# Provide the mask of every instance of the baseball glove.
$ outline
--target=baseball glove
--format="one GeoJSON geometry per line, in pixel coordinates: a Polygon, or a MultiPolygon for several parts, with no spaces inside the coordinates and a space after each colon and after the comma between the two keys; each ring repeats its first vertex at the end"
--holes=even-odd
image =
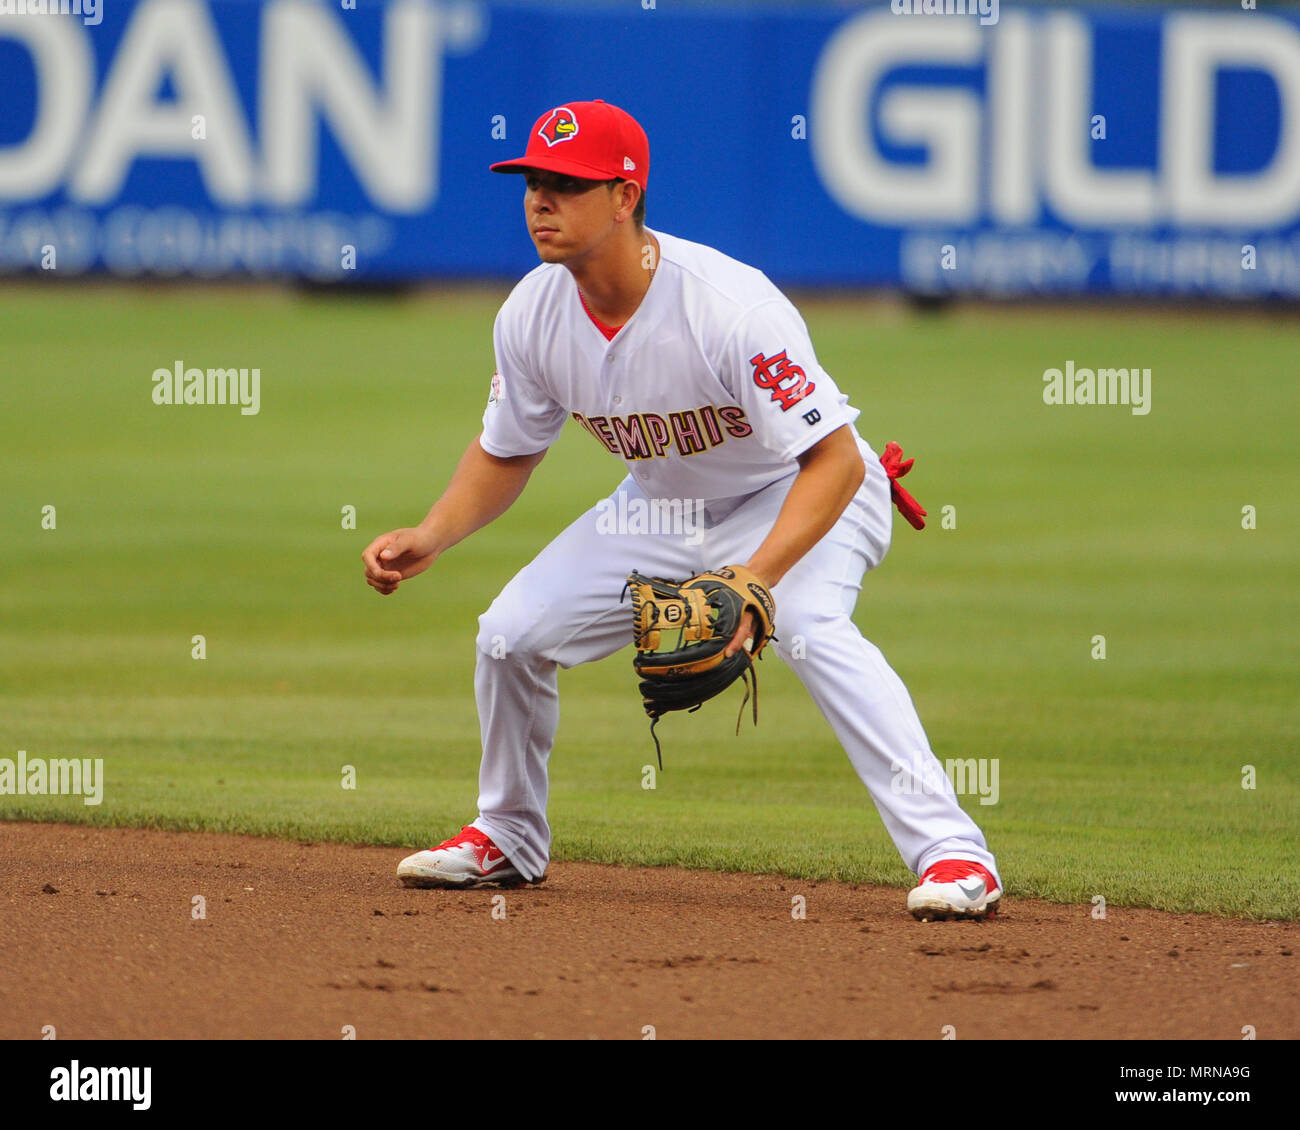
{"type": "Polygon", "coordinates": [[[661,768],[663,759],[654,727],[665,712],[696,709],[739,679],[745,680],[746,692],[737,721],[737,734],[746,704],[753,698],[753,718],[757,723],[757,681],[753,663],[773,637],[775,606],[769,590],[744,566],[728,566],[678,582],[631,573],[625,591],[632,595],[636,655],[633,661],[661,768]],[[747,611],[753,612],[756,626],[751,647],[727,658],[724,653],[747,611]]]}

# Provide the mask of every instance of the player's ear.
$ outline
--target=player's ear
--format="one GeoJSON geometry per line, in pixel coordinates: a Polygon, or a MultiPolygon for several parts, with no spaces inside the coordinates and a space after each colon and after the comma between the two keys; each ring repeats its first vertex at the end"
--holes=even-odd
{"type": "Polygon", "coordinates": [[[611,190],[616,202],[616,209],[615,216],[616,222],[625,222],[632,218],[641,193],[640,187],[636,182],[620,179],[611,183],[611,190]]]}

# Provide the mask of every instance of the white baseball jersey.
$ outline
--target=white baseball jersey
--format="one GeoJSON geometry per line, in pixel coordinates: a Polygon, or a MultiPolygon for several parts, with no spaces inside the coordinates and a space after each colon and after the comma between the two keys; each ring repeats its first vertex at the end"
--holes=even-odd
{"type": "MultiPolygon", "coordinates": [[[[662,254],[647,293],[633,316],[610,340],[586,311],[571,273],[560,264],[542,264],[518,283],[498,314],[494,334],[497,368],[479,442],[488,453],[503,457],[534,454],[552,445],[570,415],[631,471],[614,492],[576,519],[510,582],[479,620],[475,689],[483,747],[477,826],[528,880],[543,875],[549,858],[548,765],[559,722],[558,669],[603,658],[631,644],[630,609],[620,596],[630,569],[664,577],[682,577],[751,557],[771,529],[797,474],[797,455],[858,416],[817,360],[803,322],[793,306],[761,272],[701,245],[656,232],[662,254]],[[634,505],[652,499],[703,500],[709,521],[697,540],[681,530],[641,531],[602,525],[606,503],[634,505]]],[[[941,859],[960,858],[996,866],[979,829],[949,791],[911,788],[911,781],[943,777],[903,682],[850,618],[864,573],[885,557],[892,531],[889,479],[870,447],[860,439],[866,478],[831,530],[775,585],[777,653],[803,681],[863,780],[906,864],[918,873],[941,859]]]]}
{"type": "Polygon", "coordinates": [[[486,452],[501,457],[534,454],[552,445],[570,415],[611,453],[623,459],[647,497],[712,500],[746,497],[797,470],[796,456],[859,415],[818,362],[804,322],[792,304],[762,272],[703,245],[654,231],[661,250],[656,272],[638,310],[610,341],[585,309],[573,276],[560,264],[541,264],[518,283],[498,313],[494,329],[496,365],[480,443],[486,452]]]}

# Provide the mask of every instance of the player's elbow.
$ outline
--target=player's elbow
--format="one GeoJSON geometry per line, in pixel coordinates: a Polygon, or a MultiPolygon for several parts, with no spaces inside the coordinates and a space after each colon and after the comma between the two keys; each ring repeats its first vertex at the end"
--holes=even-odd
{"type": "Polygon", "coordinates": [[[867,475],[867,467],[855,434],[852,428],[846,425],[827,437],[821,442],[826,445],[826,454],[832,458],[845,489],[850,496],[861,486],[867,475]]]}
{"type": "Polygon", "coordinates": [[[860,488],[867,476],[867,465],[861,451],[855,441],[847,462],[847,474],[854,494],[860,488]]]}
{"type": "Polygon", "coordinates": [[[842,483],[841,496],[847,505],[861,487],[867,475],[867,467],[861,451],[851,430],[845,428],[849,442],[837,447],[836,456],[838,468],[842,483]]]}
{"type": "Polygon", "coordinates": [[[814,468],[829,493],[837,493],[835,488],[840,487],[846,498],[851,497],[863,483],[867,473],[867,468],[853,429],[847,425],[824,437],[799,457],[800,469],[806,471],[814,468]]]}

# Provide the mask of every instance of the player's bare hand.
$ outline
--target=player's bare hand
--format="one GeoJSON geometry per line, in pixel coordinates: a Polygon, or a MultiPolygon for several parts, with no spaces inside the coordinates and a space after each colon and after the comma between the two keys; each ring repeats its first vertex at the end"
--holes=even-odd
{"type": "Polygon", "coordinates": [[[362,553],[366,583],[385,596],[395,591],[401,581],[415,576],[428,569],[437,556],[435,545],[430,535],[420,527],[398,529],[380,536],[370,543],[362,553]]]}
{"type": "Polygon", "coordinates": [[[724,655],[729,658],[737,653],[743,647],[750,648],[757,630],[757,622],[752,612],[746,612],[741,619],[739,626],[725,650],[724,655]]]}

